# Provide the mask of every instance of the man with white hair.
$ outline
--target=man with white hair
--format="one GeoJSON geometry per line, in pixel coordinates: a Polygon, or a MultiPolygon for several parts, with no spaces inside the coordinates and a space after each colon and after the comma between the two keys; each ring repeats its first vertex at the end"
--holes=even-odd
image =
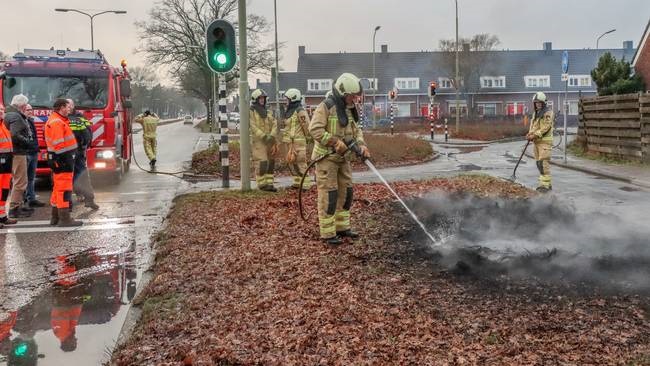
{"type": "Polygon", "coordinates": [[[34,209],[29,207],[20,207],[23,205],[24,193],[27,187],[28,182],[27,169],[27,154],[35,148],[38,148],[37,138],[34,135],[27,120],[26,111],[28,103],[28,98],[24,95],[18,94],[12,97],[11,105],[7,107],[4,122],[6,127],[10,130],[12,139],[13,151],[12,171],[13,185],[10,201],[10,207],[9,216],[14,217],[26,217],[30,216],[34,209]]]}

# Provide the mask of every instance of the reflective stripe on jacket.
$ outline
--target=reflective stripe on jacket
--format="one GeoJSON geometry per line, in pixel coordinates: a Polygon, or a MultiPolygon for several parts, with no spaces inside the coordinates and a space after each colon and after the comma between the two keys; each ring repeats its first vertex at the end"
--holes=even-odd
{"type": "Polygon", "coordinates": [[[283,137],[282,141],[286,143],[296,143],[305,145],[310,137],[308,132],[309,118],[305,110],[301,108],[293,113],[287,120],[286,126],[283,132],[283,137]]]}
{"type": "Polygon", "coordinates": [[[252,142],[256,142],[260,141],[266,135],[270,135],[275,137],[277,133],[277,124],[275,119],[268,113],[266,118],[262,118],[255,110],[251,108],[250,111],[250,131],[252,139],[251,138],[252,142]]]}
{"type": "Polygon", "coordinates": [[[536,138],[535,141],[539,141],[548,142],[552,143],[553,139],[553,135],[554,113],[550,110],[543,109],[539,114],[537,112],[533,112],[529,133],[535,134],[536,138]]]}
{"type": "MultiPolygon", "coordinates": [[[[312,155],[312,161],[332,151],[327,145],[330,138],[334,137],[343,141],[350,139],[356,139],[359,145],[365,145],[362,131],[358,127],[349,108],[345,110],[348,116],[349,123],[344,127],[340,125],[337,115],[336,106],[328,108],[325,102],[321,102],[314,113],[313,117],[309,126],[309,132],[314,140],[314,149],[312,155]]],[[[351,159],[351,154],[346,154],[346,159],[351,159]]]]}
{"type": "Polygon", "coordinates": [[[13,151],[13,147],[11,135],[10,131],[8,130],[3,122],[4,121],[0,121],[0,153],[10,153],[13,151]]]}
{"type": "Polygon", "coordinates": [[[54,111],[50,116],[45,126],[45,130],[44,132],[46,145],[48,151],[57,154],[62,154],[66,152],[77,150],[77,144],[73,133],[68,124],[68,118],[64,117],[54,111]]]}

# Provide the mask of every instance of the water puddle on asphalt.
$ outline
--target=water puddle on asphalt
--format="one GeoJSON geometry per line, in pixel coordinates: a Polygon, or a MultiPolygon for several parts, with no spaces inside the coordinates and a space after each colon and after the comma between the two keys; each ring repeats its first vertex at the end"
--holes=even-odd
{"type": "Polygon", "coordinates": [[[484,169],[480,166],[473,164],[469,163],[471,164],[462,164],[457,166],[460,171],[475,171],[482,170],[484,169]]]}
{"type": "Polygon", "coordinates": [[[89,356],[97,349],[101,352],[112,348],[114,340],[106,344],[100,344],[107,341],[97,334],[104,333],[110,327],[121,327],[128,307],[136,292],[136,280],[139,273],[136,266],[134,244],[126,250],[115,253],[107,253],[92,249],[65,256],[58,256],[47,263],[50,285],[27,304],[15,309],[0,309],[0,365],[89,365],[100,364],[104,359],[104,355],[89,356]]]}
{"type": "Polygon", "coordinates": [[[641,190],[638,188],[627,186],[622,186],[624,187],[619,187],[620,190],[627,192],[637,192],[641,190]]]}

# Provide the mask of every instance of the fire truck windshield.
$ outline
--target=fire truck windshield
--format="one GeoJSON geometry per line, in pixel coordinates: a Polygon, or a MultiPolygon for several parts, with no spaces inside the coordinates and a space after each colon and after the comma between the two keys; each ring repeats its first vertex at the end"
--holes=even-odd
{"type": "Polygon", "coordinates": [[[54,101],[58,98],[69,98],[73,100],[77,108],[89,108],[96,109],[103,108],[107,105],[108,91],[108,78],[77,76],[8,76],[3,84],[3,100],[5,105],[8,105],[14,95],[21,94],[26,95],[29,99],[29,103],[36,108],[51,108],[54,101]]]}

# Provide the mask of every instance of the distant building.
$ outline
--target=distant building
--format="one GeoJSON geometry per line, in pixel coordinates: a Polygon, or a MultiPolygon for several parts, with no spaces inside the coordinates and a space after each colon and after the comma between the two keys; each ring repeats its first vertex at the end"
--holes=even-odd
{"type": "Polygon", "coordinates": [[[646,90],[650,90],[650,44],[649,40],[650,36],[650,21],[649,21],[641,38],[639,45],[633,58],[633,66],[637,74],[641,75],[644,81],[646,86],[646,90]]]}
{"type": "MultiPolygon", "coordinates": [[[[305,104],[313,108],[320,103],[336,78],[343,72],[349,72],[366,79],[370,86],[365,92],[365,113],[370,114],[374,94],[376,102],[375,110],[385,117],[388,106],[387,92],[396,86],[399,90],[397,102],[397,117],[413,117],[426,115],[429,102],[427,90],[430,81],[436,81],[438,86],[434,107],[440,116],[455,116],[455,90],[452,84],[454,64],[449,62],[449,54],[441,52],[388,52],[388,45],[382,45],[380,50],[375,54],[376,80],[372,81],[372,53],[307,53],[304,45],[298,47],[298,56],[297,72],[279,72],[280,91],[293,87],[300,89],[305,96],[305,104]]],[[[553,109],[558,110],[564,101],[565,83],[561,81],[561,60],[563,50],[553,50],[551,42],[544,42],[542,50],[461,51],[461,58],[468,52],[472,55],[480,54],[487,62],[481,65],[480,74],[468,82],[467,93],[461,86],[460,103],[461,113],[466,116],[468,105],[479,117],[517,116],[528,112],[531,107],[531,99],[536,90],[545,92],[553,109]]],[[[579,95],[587,96],[596,94],[597,88],[589,75],[603,53],[609,52],[618,59],[631,60],[636,52],[631,41],[625,41],[621,49],[588,49],[568,50],[570,63],[568,85],[569,116],[577,116],[579,95]]],[[[273,81],[261,82],[258,78],[257,86],[266,90],[272,103],[275,99],[275,86],[273,81]]]]}

